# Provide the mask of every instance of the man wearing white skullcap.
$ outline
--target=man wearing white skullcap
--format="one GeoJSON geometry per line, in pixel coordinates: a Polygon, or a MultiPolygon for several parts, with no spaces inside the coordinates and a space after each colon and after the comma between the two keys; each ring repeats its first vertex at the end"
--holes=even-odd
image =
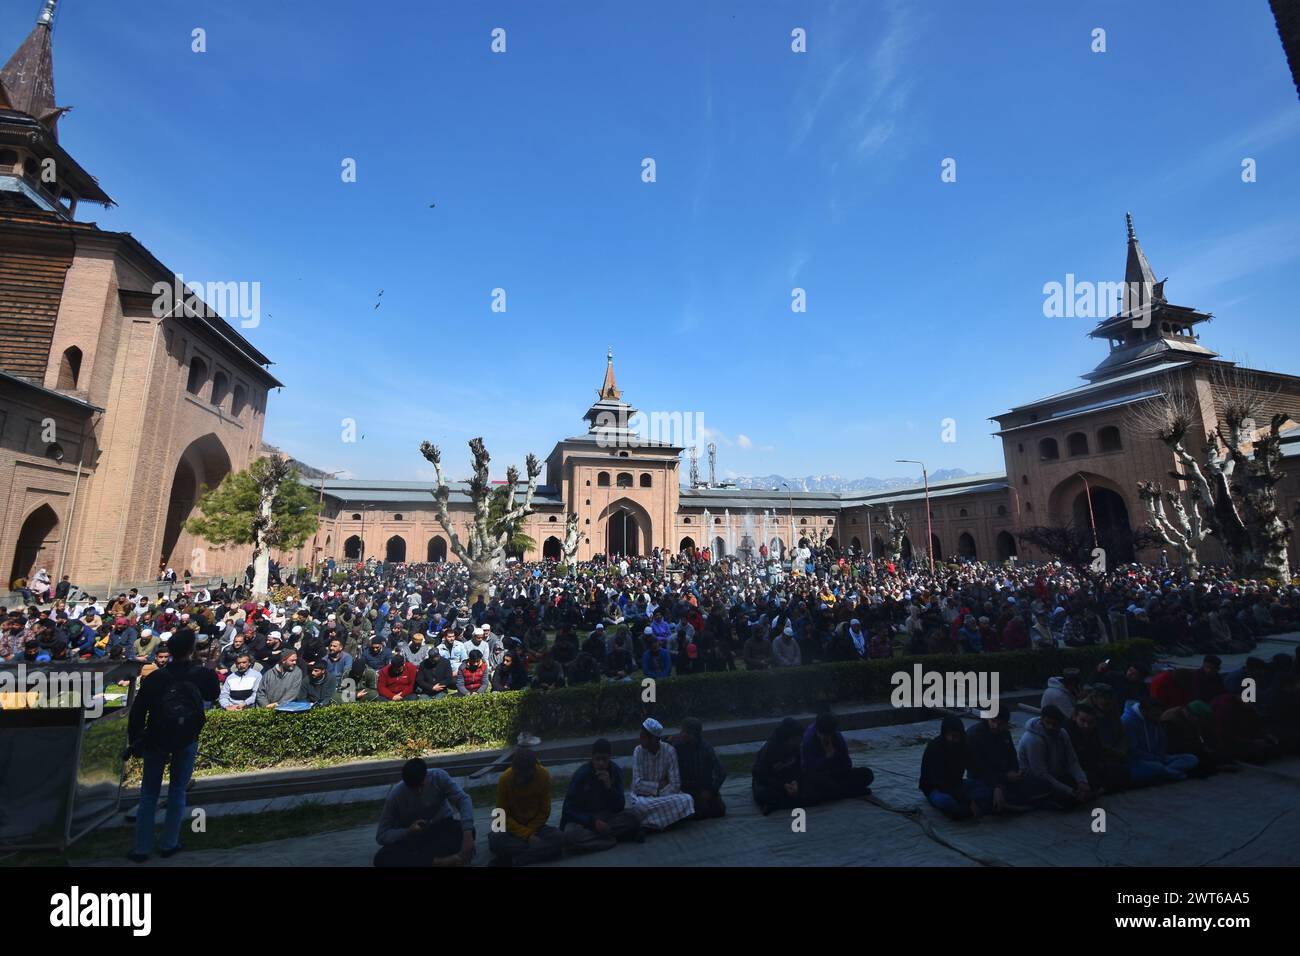
{"type": "Polygon", "coordinates": [[[634,751],[632,791],[629,797],[629,808],[646,828],[662,830],[681,820],[693,815],[695,811],[693,797],[682,792],[677,754],[673,746],[662,739],[664,732],[663,724],[650,716],[642,724],[639,744],[634,751]]]}

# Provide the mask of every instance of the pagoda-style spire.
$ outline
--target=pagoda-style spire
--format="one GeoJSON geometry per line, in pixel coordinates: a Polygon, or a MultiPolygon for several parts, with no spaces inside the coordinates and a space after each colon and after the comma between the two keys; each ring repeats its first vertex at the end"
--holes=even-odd
{"type": "Polygon", "coordinates": [[[1154,301],[1163,297],[1163,283],[1158,283],[1152,269],[1136,236],[1131,213],[1126,213],[1127,238],[1128,242],[1124,286],[1124,314],[1131,315],[1151,305],[1154,301]]]}
{"type": "Polygon", "coordinates": [[[601,399],[607,399],[618,400],[620,397],[620,392],[616,385],[613,367],[612,352],[612,346],[607,353],[607,367],[603,384],[599,394],[601,399]]]}
{"type": "Polygon", "coordinates": [[[55,105],[51,34],[58,0],[46,0],[33,29],[0,72],[0,107],[27,114],[40,121],[57,138],[56,120],[68,109],[55,105]]]}

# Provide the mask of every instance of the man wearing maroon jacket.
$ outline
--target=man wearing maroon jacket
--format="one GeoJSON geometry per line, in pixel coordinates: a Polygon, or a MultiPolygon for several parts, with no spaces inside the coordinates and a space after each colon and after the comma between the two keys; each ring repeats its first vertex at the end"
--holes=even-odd
{"type": "Polygon", "coordinates": [[[377,690],[382,699],[394,701],[405,700],[414,693],[418,668],[400,655],[395,655],[388,666],[381,668],[377,678],[377,690]]]}

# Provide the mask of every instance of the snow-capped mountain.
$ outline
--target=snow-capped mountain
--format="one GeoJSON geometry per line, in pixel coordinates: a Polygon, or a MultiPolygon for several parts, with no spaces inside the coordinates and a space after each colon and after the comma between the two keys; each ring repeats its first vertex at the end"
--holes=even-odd
{"type": "MultiPolygon", "coordinates": [[[[835,474],[809,476],[791,479],[776,474],[764,476],[749,476],[730,479],[739,489],[783,489],[783,484],[788,484],[793,491],[824,492],[879,491],[922,484],[922,476],[881,478],[869,477],[847,479],[835,474]]],[[[972,473],[959,469],[942,469],[929,474],[929,481],[935,482],[968,476],[972,473]]]]}

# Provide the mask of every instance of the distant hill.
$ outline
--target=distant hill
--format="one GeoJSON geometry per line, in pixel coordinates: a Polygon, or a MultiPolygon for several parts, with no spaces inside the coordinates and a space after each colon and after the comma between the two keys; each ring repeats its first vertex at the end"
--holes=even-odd
{"type": "Polygon", "coordinates": [[[288,459],[292,465],[296,466],[302,478],[317,481],[327,477],[327,473],[297,460],[280,449],[263,441],[261,450],[262,456],[278,455],[288,459]]]}
{"type": "MultiPolygon", "coordinates": [[[[741,477],[731,480],[737,488],[757,490],[781,489],[783,484],[788,484],[792,490],[810,492],[834,492],[883,491],[922,484],[922,476],[884,478],[868,477],[849,479],[833,474],[790,479],[779,475],[741,477]]],[[[960,469],[941,469],[930,474],[929,479],[932,483],[950,479],[962,478],[974,474],[960,469]]]]}

